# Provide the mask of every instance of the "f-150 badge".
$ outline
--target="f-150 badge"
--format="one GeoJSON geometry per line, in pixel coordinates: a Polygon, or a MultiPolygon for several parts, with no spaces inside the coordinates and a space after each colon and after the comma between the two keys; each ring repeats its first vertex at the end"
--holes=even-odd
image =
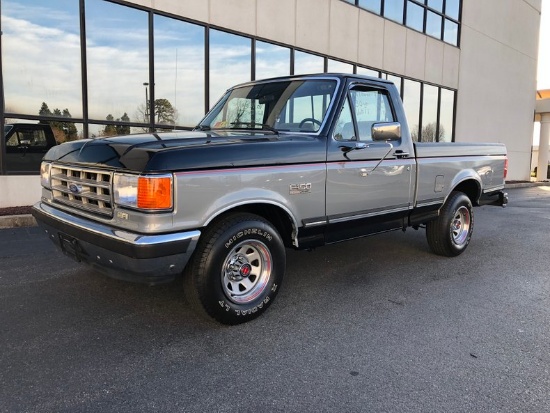
{"type": "Polygon", "coordinates": [[[297,195],[301,194],[310,193],[312,184],[310,183],[302,183],[298,184],[290,184],[289,189],[289,194],[292,195],[297,195]]]}

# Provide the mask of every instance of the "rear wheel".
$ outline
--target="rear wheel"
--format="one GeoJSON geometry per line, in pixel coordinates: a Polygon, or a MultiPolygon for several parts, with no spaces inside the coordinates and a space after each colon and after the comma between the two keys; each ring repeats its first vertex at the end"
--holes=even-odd
{"type": "Polygon", "coordinates": [[[230,214],[208,228],[201,237],[193,258],[186,270],[184,277],[184,288],[186,296],[191,305],[200,313],[207,315],[224,324],[237,324],[252,320],[264,312],[274,300],[282,281],[286,262],[284,246],[281,237],[269,222],[258,216],[246,213],[230,214]]]}
{"type": "Polygon", "coordinates": [[[440,216],[434,221],[428,223],[426,229],[426,234],[428,243],[433,252],[439,255],[450,257],[460,255],[468,246],[471,238],[474,224],[473,208],[470,200],[463,192],[452,192],[447,201],[440,211],[440,216]]]}

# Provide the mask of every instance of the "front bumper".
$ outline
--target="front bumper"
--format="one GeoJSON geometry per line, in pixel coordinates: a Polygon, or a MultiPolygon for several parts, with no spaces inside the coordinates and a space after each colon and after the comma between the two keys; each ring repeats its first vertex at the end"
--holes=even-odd
{"type": "Polygon", "coordinates": [[[39,202],[33,206],[32,214],[54,243],[63,253],[78,261],[89,265],[103,273],[114,278],[151,284],[156,284],[171,281],[181,274],[196,247],[201,232],[197,230],[174,233],[146,235],[110,227],[91,220],[73,215],[39,202]]]}

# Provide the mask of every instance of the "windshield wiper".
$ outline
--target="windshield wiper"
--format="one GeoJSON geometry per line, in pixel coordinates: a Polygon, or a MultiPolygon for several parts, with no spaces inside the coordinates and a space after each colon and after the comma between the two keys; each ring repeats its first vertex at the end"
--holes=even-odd
{"type": "Polygon", "coordinates": [[[202,124],[195,127],[195,130],[197,130],[197,129],[201,131],[210,131],[211,129],[211,127],[207,125],[202,125],[202,124]]]}
{"type": "Polygon", "coordinates": [[[243,125],[247,126],[251,129],[256,129],[255,126],[261,126],[261,130],[267,130],[275,133],[279,132],[276,129],[269,125],[261,123],[251,122],[231,122],[231,125],[243,125]]]}

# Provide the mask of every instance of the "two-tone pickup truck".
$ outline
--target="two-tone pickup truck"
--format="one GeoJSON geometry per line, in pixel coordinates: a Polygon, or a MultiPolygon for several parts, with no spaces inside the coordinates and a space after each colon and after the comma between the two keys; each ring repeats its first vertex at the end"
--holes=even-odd
{"type": "Polygon", "coordinates": [[[69,142],[50,149],[41,166],[42,200],[33,207],[34,216],[61,250],[74,258],[112,276],[152,284],[169,281],[183,274],[185,293],[192,307],[224,324],[237,324],[256,318],[270,306],[280,288],[285,270],[285,248],[306,249],[387,231],[426,226],[427,242],[435,253],[446,256],[458,256],[468,247],[474,225],[473,206],[486,204],[507,205],[507,196],[503,191],[507,168],[506,148],[501,144],[419,143],[412,141],[398,92],[392,82],[354,75],[325,74],[278,78],[242,84],[229,90],[193,131],[145,134],[69,142]]]}

